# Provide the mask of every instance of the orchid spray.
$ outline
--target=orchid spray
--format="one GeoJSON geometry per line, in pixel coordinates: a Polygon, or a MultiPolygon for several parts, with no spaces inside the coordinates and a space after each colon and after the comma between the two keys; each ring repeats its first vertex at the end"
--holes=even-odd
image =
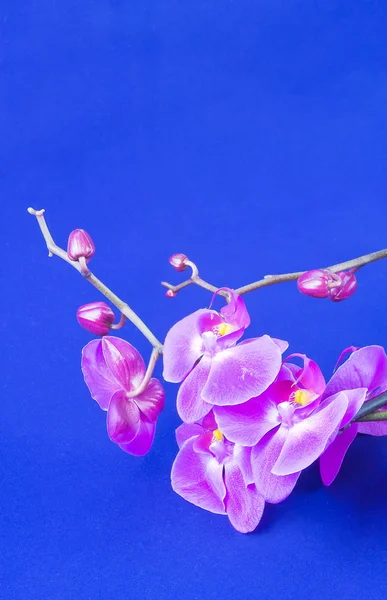
{"type": "Polygon", "coordinates": [[[200,308],[170,327],[163,344],[131,308],[100,281],[90,270],[90,261],[95,253],[95,246],[89,234],[81,228],[69,234],[67,251],[56,245],[46,224],[43,211],[30,208],[28,212],[36,217],[50,255],[56,255],[71,265],[119,311],[120,317],[116,324],[113,310],[106,302],[98,301],[80,307],[76,313],[79,324],[97,337],[82,349],[81,368],[90,394],[106,414],[108,436],[124,451],[135,456],[145,455],[151,448],[156,434],[157,419],[164,406],[165,396],[162,383],[152,375],[158,359],[163,356],[163,376],[166,381],[179,384],[177,395],[177,410],[182,422],[176,431],[178,451],[170,473],[173,490],[187,501],[213,513],[226,515],[235,529],[244,533],[254,531],[261,518],[265,503],[280,503],[291,493],[302,471],[318,459],[323,483],[329,486],[337,476],[346,453],[357,434],[387,435],[387,355],[381,346],[345,349],[338,361],[339,366],[327,383],[317,363],[303,354],[294,353],[284,357],[288,343],[265,334],[257,338],[247,338],[250,317],[242,296],[257,289],[284,282],[295,281],[300,292],[309,296],[336,302],[348,299],[357,291],[357,271],[369,263],[387,257],[387,249],[325,268],[269,276],[237,289],[219,288],[201,279],[197,266],[184,254],[175,254],[170,259],[171,265],[178,273],[190,269],[190,277],[178,285],[162,282],[170,299],[189,285],[197,285],[224,299],[224,306],[218,311],[212,308],[200,308]],[[129,342],[110,334],[124,325],[126,320],[131,321],[151,344],[152,349],[147,367],[138,351],[129,342]]]}

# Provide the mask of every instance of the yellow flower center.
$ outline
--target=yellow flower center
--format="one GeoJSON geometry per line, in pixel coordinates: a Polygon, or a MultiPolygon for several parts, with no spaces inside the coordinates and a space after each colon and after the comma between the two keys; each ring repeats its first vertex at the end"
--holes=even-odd
{"type": "Polygon", "coordinates": [[[300,405],[304,406],[308,405],[311,402],[312,398],[312,393],[306,390],[296,390],[298,391],[294,392],[294,396],[293,401],[300,405]]]}
{"type": "Polygon", "coordinates": [[[217,429],[213,431],[213,435],[217,441],[221,441],[223,440],[223,436],[222,432],[218,429],[217,429]]]}
{"type": "Polygon", "coordinates": [[[233,327],[230,324],[226,323],[221,323],[218,328],[217,330],[217,334],[220,336],[222,336],[232,332],[233,331],[233,327]]]}

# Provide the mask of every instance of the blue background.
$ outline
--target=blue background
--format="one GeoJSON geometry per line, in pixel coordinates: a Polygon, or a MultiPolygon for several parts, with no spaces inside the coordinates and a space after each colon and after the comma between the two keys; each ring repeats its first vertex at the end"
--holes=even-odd
{"type": "MultiPolygon", "coordinates": [[[[213,599],[380,598],[385,590],[387,461],[386,440],[359,437],[351,448],[338,479],[329,489],[322,488],[315,465],[304,474],[292,496],[279,506],[268,506],[258,531],[246,537],[235,532],[226,520],[187,504],[170,490],[169,475],[176,448],[174,439],[176,386],[167,385],[167,402],[152,451],[143,460],[124,454],[107,439],[103,414],[89,396],[79,368],[80,349],[91,337],[77,325],[75,314],[78,305],[99,299],[98,293],[57,257],[49,260],[37,224],[25,208],[44,208],[55,240],[63,246],[71,229],[82,227],[91,233],[98,250],[92,262],[95,273],[133,306],[161,339],[176,320],[210,301],[207,292],[191,287],[170,301],[159,284],[161,279],[182,280],[167,264],[171,253],[183,251],[199,264],[203,277],[218,285],[240,286],[265,274],[319,267],[386,247],[387,137],[387,3],[382,1],[296,0],[194,0],[2,0],[0,7],[1,50],[0,163],[2,282],[1,302],[2,360],[0,443],[1,600],[213,599]]],[[[290,341],[292,351],[305,352],[319,361],[327,377],[344,346],[386,343],[386,264],[375,263],[359,273],[360,291],[350,300],[337,305],[300,296],[293,283],[271,287],[245,297],[253,319],[249,335],[270,334],[290,341]]],[[[130,324],[122,332],[147,358],[150,346],[130,324]]]]}

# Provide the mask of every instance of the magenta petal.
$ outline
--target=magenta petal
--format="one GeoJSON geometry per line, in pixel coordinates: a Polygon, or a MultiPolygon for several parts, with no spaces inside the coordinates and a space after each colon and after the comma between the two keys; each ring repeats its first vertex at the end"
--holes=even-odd
{"type": "Polygon", "coordinates": [[[230,295],[231,299],[229,303],[221,309],[220,313],[225,319],[228,323],[237,327],[245,329],[250,325],[250,318],[245,304],[243,300],[235,291],[228,288],[221,288],[227,291],[230,295]]]}
{"type": "Polygon", "coordinates": [[[130,443],[119,444],[120,448],[124,451],[130,454],[137,456],[143,456],[148,453],[152,446],[155,434],[156,428],[156,424],[149,422],[146,418],[142,418],[140,422],[140,426],[136,436],[130,443]]]}
{"type": "Polygon", "coordinates": [[[290,428],[279,457],[274,466],[272,472],[277,475],[288,475],[302,470],[310,465],[322,454],[329,440],[339,426],[348,406],[348,400],[345,393],[340,393],[321,406],[317,410],[308,417],[296,423],[290,428]]]}
{"type": "Polygon", "coordinates": [[[201,396],[201,392],[206,383],[211,367],[211,359],[205,355],[189,374],[182,383],[177,394],[177,408],[180,418],[187,423],[192,423],[204,417],[211,409],[212,405],[204,401],[201,396]]]}
{"type": "Polygon", "coordinates": [[[323,396],[324,398],[340,391],[358,388],[367,388],[370,392],[379,388],[380,392],[386,390],[387,384],[387,357],[383,348],[375,345],[361,348],[353,352],[346,362],[339,367],[328,383],[323,396]]]}
{"type": "Polygon", "coordinates": [[[319,367],[316,362],[310,359],[304,354],[295,353],[286,358],[286,360],[290,359],[295,356],[301,358],[305,365],[295,373],[296,383],[306,389],[320,395],[323,393],[326,385],[324,377],[319,367]]]}
{"type": "Polygon", "coordinates": [[[349,346],[342,351],[338,359],[334,368],[334,372],[336,370],[342,361],[345,356],[354,352],[355,351],[359,350],[359,347],[351,346],[349,346]]]}
{"type": "Polygon", "coordinates": [[[266,433],[279,424],[279,415],[276,403],[268,397],[268,389],[260,397],[253,398],[242,404],[234,406],[215,406],[214,411],[219,428],[230,441],[248,446],[254,446],[266,433]]]}
{"type": "Polygon", "coordinates": [[[141,384],[145,374],[145,367],[143,359],[137,350],[128,342],[120,338],[112,336],[104,336],[100,342],[103,355],[107,366],[115,380],[120,384],[121,388],[127,391],[133,390],[141,384]]]}
{"type": "Polygon", "coordinates": [[[251,456],[252,448],[243,446],[239,444],[235,444],[233,452],[233,459],[239,467],[241,471],[246,485],[255,484],[252,469],[251,460],[251,456]]]}
{"type": "Polygon", "coordinates": [[[190,438],[184,444],[180,450],[172,466],[171,479],[172,487],[174,491],[188,501],[206,510],[219,514],[225,514],[223,501],[226,495],[226,491],[223,480],[223,467],[211,454],[196,453],[193,448],[193,443],[195,438],[190,438]]]}
{"type": "Polygon", "coordinates": [[[184,318],[174,325],[169,331],[165,339],[163,351],[163,359],[164,367],[163,376],[166,381],[177,383],[183,380],[203,353],[201,334],[198,330],[197,326],[199,317],[208,311],[201,309],[184,318]]]}
{"type": "Polygon", "coordinates": [[[109,405],[110,400],[113,394],[121,388],[120,384],[114,378],[107,366],[102,353],[101,340],[92,340],[82,349],[81,367],[86,384],[93,399],[95,399],[103,410],[107,410],[109,405]]]}
{"type": "Polygon", "coordinates": [[[339,471],[346,453],[349,447],[357,435],[357,425],[353,424],[337,436],[320,457],[320,471],[322,480],[325,486],[329,486],[335,479],[339,471]]]}
{"type": "Polygon", "coordinates": [[[348,400],[348,407],[344,416],[341,422],[340,427],[341,428],[348,424],[355,416],[366,400],[367,392],[367,388],[361,388],[357,389],[344,390],[348,400]]]}
{"type": "Polygon", "coordinates": [[[179,448],[181,448],[186,441],[192,437],[196,437],[204,433],[204,429],[200,424],[196,423],[182,423],[175,431],[176,440],[179,448]]]}
{"type": "Polygon", "coordinates": [[[301,472],[298,472],[284,476],[279,476],[272,473],[272,469],[280,453],[285,442],[288,430],[282,426],[277,429],[268,433],[252,450],[251,458],[253,475],[256,486],[260,491],[267,502],[275,504],[280,502],[289,496],[295,486],[301,472]]]}
{"type": "Polygon", "coordinates": [[[240,404],[261,394],[275,380],[281,365],[281,353],[279,347],[266,335],[247,343],[243,343],[218,353],[213,357],[211,369],[207,382],[202,392],[202,397],[209,403],[220,406],[240,404]]]}
{"type": "Polygon", "coordinates": [[[206,332],[213,331],[216,327],[220,325],[224,322],[219,313],[213,310],[207,309],[206,310],[202,309],[201,311],[196,311],[202,313],[197,317],[196,328],[197,332],[201,335],[206,332]]]}
{"type": "Polygon", "coordinates": [[[387,435],[387,422],[358,422],[358,432],[361,433],[376,436],[382,436],[387,435]]]}
{"type": "Polygon", "coordinates": [[[236,530],[242,533],[247,533],[253,531],[259,523],[263,513],[265,503],[263,497],[258,491],[255,485],[246,486],[244,480],[242,473],[238,465],[233,461],[225,465],[225,483],[227,491],[225,502],[227,515],[231,523],[236,530]]]}
{"type": "Polygon", "coordinates": [[[118,391],[111,398],[107,415],[107,424],[108,434],[111,440],[116,443],[121,445],[132,441],[138,433],[140,426],[140,412],[135,402],[127,399],[124,391],[118,391]]]}
{"type": "Polygon", "coordinates": [[[142,413],[146,416],[149,421],[154,422],[156,421],[159,414],[164,409],[165,392],[163,387],[159,380],[152,378],[144,392],[135,398],[135,400],[142,413]]]}

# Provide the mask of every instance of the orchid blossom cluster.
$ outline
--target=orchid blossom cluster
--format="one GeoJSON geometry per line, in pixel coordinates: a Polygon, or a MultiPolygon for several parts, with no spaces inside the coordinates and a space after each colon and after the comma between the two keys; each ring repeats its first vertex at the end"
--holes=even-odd
{"type": "Polygon", "coordinates": [[[163,356],[163,379],[180,385],[177,394],[177,411],[183,423],[176,430],[178,451],[171,470],[172,489],[187,501],[213,513],[226,515],[235,529],[244,533],[253,531],[259,523],[266,503],[279,503],[286,499],[293,490],[302,471],[318,460],[323,484],[330,485],[338,474],[346,452],[358,433],[387,436],[387,355],[381,346],[353,347],[344,350],[330,379],[326,381],[317,363],[302,353],[283,354],[288,351],[288,342],[265,335],[244,339],[251,317],[241,296],[249,291],[284,281],[297,281],[298,290],[309,296],[341,301],[353,295],[357,288],[356,271],[364,265],[387,256],[386,250],[328,268],[283,275],[271,276],[237,290],[215,287],[201,279],[196,266],[183,254],[172,255],[170,263],[178,271],[192,268],[191,278],[176,286],[164,282],[169,298],[192,283],[198,285],[225,299],[225,305],[218,311],[211,307],[200,309],[172,325],[162,345],[133,311],[90,272],[88,263],[95,252],[94,242],[84,230],[74,230],[69,237],[67,252],[54,243],[41,211],[28,210],[36,216],[50,253],[59,256],[72,265],[119,309],[122,317],[116,325],[113,310],[104,302],[95,302],[79,307],[77,314],[78,323],[98,338],[90,341],[82,351],[81,368],[91,395],[106,414],[108,435],[124,452],[141,457],[151,449],[155,436],[157,419],[164,407],[165,395],[161,382],[152,376],[158,357],[163,356]],[[109,333],[123,326],[127,318],[132,321],[152,344],[153,350],[147,367],[140,353],[128,342],[109,333]]]}

